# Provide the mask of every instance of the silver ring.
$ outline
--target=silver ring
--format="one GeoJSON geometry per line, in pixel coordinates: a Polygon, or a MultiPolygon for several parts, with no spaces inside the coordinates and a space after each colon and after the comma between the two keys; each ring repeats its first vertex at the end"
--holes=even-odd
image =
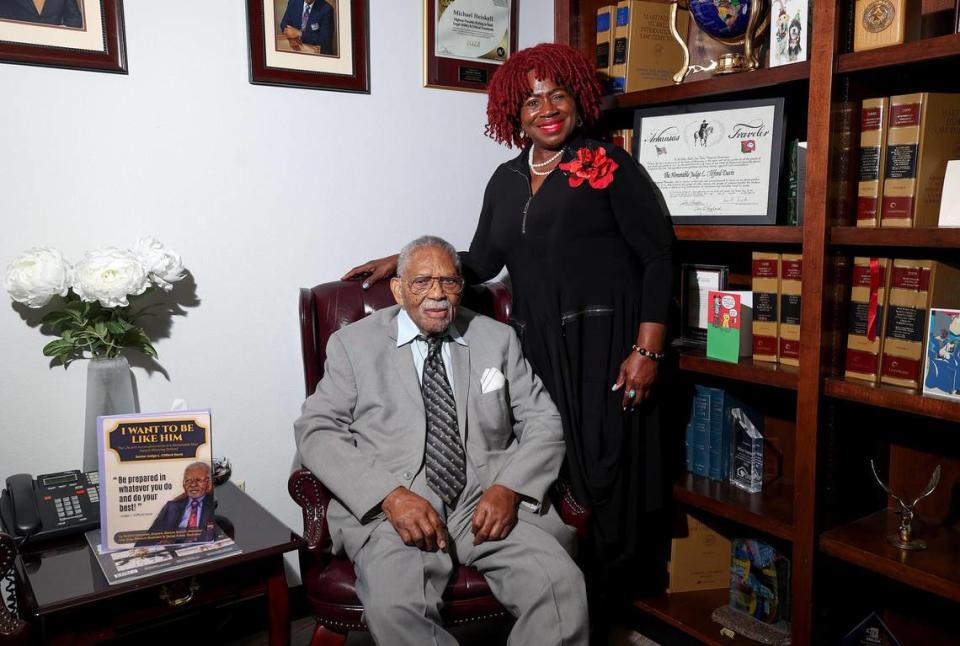
{"type": "Polygon", "coordinates": [[[628,391],[628,397],[632,399],[636,397],[636,390],[632,389],[628,391]]]}

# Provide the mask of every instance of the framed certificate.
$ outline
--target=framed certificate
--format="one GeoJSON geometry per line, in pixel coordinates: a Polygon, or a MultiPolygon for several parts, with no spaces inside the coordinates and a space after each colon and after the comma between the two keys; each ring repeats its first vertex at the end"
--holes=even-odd
{"type": "Polygon", "coordinates": [[[681,267],[681,328],[680,341],[682,345],[706,347],[706,343],[708,319],[709,319],[708,297],[709,291],[720,291],[728,289],[729,266],[723,265],[683,263],[681,267]]]}
{"type": "Polygon", "coordinates": [[[517,48],[517,0],[424,0],[424,87],[485,91],[491,76],[517,48]]]}
{"type": "Polygon", "coordinates": [[[731,224],[774,225],[777,219],[778,188],[784,147],[784,98],[670,106],[637,110],[635,114],[634,149],[637,159],[645,168],[662,193],[674,224],[731,224]]]}

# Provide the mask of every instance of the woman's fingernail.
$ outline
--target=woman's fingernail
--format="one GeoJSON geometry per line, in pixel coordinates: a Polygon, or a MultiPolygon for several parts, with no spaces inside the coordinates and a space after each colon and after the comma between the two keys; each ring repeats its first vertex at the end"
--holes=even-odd
{"type": "Polygon", "coordinates": [[[369,287],[369,283],[367,282],[363,282],[362,285],[362,289],[367,290],[369,287]]]}

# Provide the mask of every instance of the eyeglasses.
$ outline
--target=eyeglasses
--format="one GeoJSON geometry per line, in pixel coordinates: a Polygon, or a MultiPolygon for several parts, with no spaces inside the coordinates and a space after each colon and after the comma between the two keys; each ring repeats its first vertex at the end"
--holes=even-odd
{"type": "Polygon", "coordinates": [[[186,485],[194,485],[207,484],[209,478],[187,478],[182,482],[186,485]]]}
{"type": "Polygon", "coordinates": [[[458,276],[418,276],[409,281],[408,285],[411,292],[417,295],[422,295],[428,292],[432,287],[435,281],[439,282],[441,289],[447,294],[458,294],[462,292],[464,285],[464,279],[458,276]]]}

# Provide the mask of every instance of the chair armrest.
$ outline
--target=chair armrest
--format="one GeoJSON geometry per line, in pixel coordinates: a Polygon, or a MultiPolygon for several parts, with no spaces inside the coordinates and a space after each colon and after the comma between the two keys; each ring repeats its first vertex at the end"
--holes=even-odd
{"type": "Polygon", "coordinates": [[[558,503],[559,512],[564,523],[575,528],[580,541],[586,541],[588,534],[588,529],[592,513],[590,509],[581,505],[574,497],[571,488],[564,482],[558,479],[554,486],[555,497],[558,503]]]}
{"type": "MultiPolygon", "coordinates": [[[[4,601],[0,598],[0,644],[27,644],[28,623],[10,613],[7,609],[4,601]]],[[[12,570],[16,552],[16,544],[13,537],[0,532],[0,595],[6,597],[8,593],[5,579],[8,575],[12,576],[12,570]]]]}
{"type": "Polygon", "coordinates": [[[288,490],[292,498],[302,508],[303,524],[303,536],[307,543],[307,549],[311,551],[318,551],[326,548],[330,540],[329,530],[326,519],[326,512],[331,496],[329,492],[316,476],[306,468],[300,468],[292,473],[288,480],[288,490]]]}

